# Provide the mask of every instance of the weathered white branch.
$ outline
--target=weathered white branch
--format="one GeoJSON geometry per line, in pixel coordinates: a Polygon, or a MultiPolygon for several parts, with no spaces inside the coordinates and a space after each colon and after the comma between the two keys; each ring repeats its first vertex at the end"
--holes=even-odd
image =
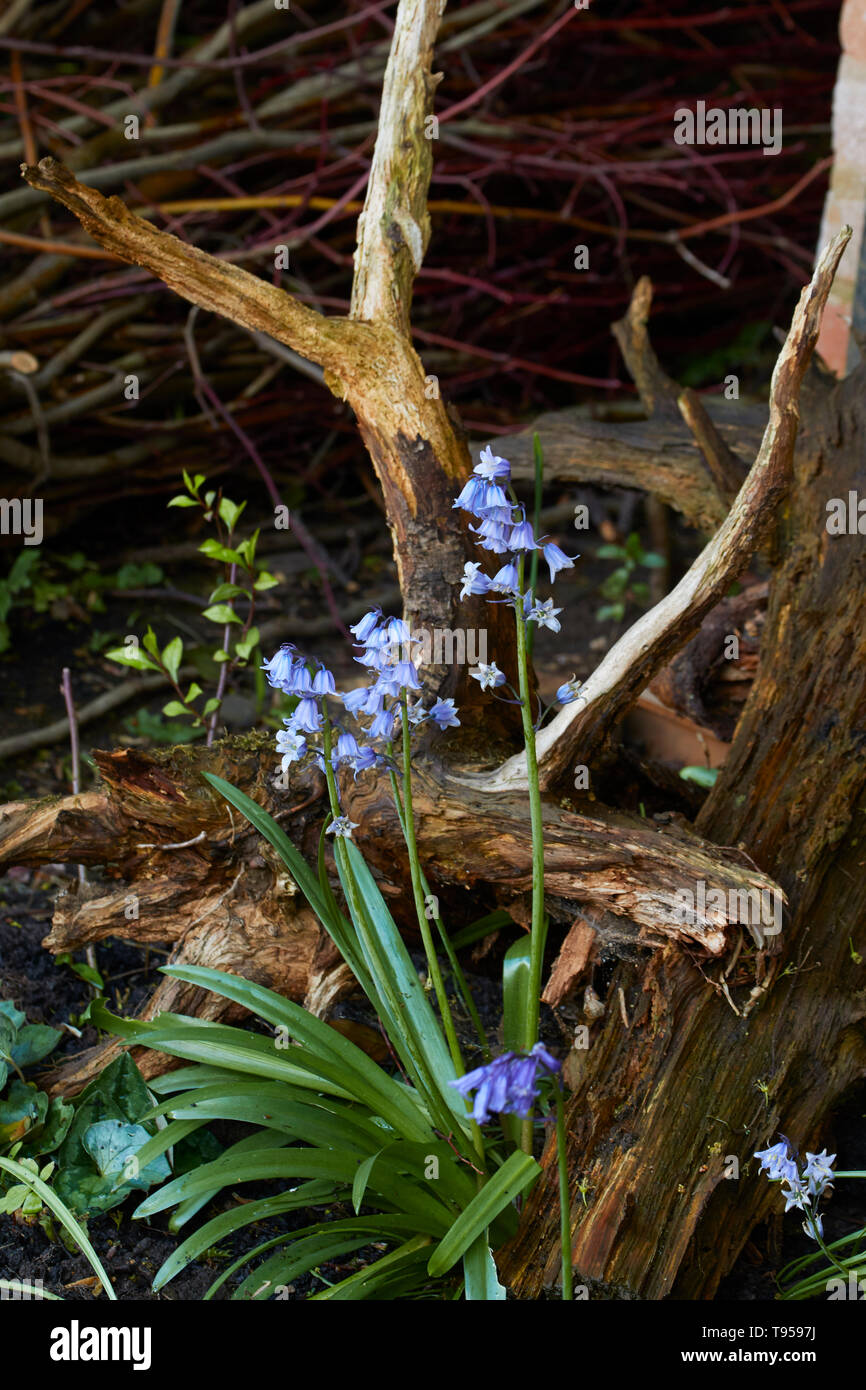
{"type": "MultiPolygon", "coordinates": [[[[810,284],[803,290],[772,376],[768,422],[757,458],[724,523],[676,587],[641,618],[614,645],[583,687],[581,699],[563,708],[537,740],[541,786],[551,786],[574,761],[588,766],[608,733],[649,682],[698,629],[705,616],[724,595],[764,537],[789,484],[798,420],[798,394],[818,333],[822,312],[840,259],[852,232],[845,226],[822,252],[810,284]]],[[[472,779],[472,785],[492,794],[526,785],[526,758],[521,754],[506,761],[496,772],[472,779]]]]}
{"type": "Polygon", "coordinates": [[[359,218],[351,312],[352,319],[388,324],[409,338],[412,283],[423,261],[430,235],[427,195],[432,169],[432,138],[426,123],[432,111],[433,92],[440,77],[431,75],[433,48],[446,0],[400,0],[383,85],[377,137],[364,208],[359,218]]]}

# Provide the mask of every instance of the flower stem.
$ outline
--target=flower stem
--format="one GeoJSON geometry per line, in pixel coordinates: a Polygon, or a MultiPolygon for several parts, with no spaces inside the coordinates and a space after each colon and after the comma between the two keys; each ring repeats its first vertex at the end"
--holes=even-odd
{"type": "MultiPolygon", "coordinates": [[[[540,516],[543,497],[543,453],[539,435],[536,431],[533,435],[533,450],[535,475],[534,482],[533,529],[537,541],[540,528],[540,516]]],[[[536,590],[539,559],[539,552],[536,548],[532,553],[529,582],[530,591],[534,594],[536,590]]],[[[535,628],[531,627],[527,635],[527,645],[528,661],[532,662],[535,632],[535,628]]]]}
{"type": "MultiPolygon", "coordinates": [[[[532,843],[532,901],[529,986],[524,1035],[524,1047],[527,1053],[538,1040],[541,984],[545,932],[544,895],[544,843],[541,795],[539,785],[534,723],[532,718],[528,655],[526,642],[527,629],[522,600],[519,596],[515,605],[520,703],[526,752],[532,843]]],[[[522,1126],[522,1147],[527,1154],[532,1152],[532,1114],[531,1110],[522,1126]]],[[[518,564],[520,588],[522,592],[524,559],[521,554],[518,564]]]]}
{"type": "Polygon", "coordinates": [[[404,783],[403,792],[404,813],[403,826],[408,852],[414,901],[430,977],[433,983],[450,1054],[458,1077],[463,1075],[465,1070],[451,1011],[435,951],[429,920],[427,916],[420,864],[415,833],[412,796],[411,743],[407,696],[404,690],[401,696],[404,783]]]}
{"type": "Polygon", "coordinates": [[[555,1084],[556,1107],[557,1156],[559,1180],[560,1225],[562,1264],[562,1300],[573,1301],[573,1282],[567,1149],[563,1091],[561,1083],[557,1077],[555,1084]]]}
{"type": "MultiPolygon", "coordinates": [[[[448,958],[452,973],[465,1007],[474,1025],[484,1056],[485,1062],[489,1062],[491,1058],[489,1042],[462,969],[450,941],[440,916],[435,912],[433,916],[443,948],[448,958]]],[[[406,836],[405,814],[396,773],[391,769],[390,776],[393,797],[405,840],[406,836]]],[[[421,882],[426,905],[427,898],[431,896],[428,882],[422,868],[421,873],[421,882]]],[[[388,743],[389,756],[393,757],[393,743],[388,743]]]]}

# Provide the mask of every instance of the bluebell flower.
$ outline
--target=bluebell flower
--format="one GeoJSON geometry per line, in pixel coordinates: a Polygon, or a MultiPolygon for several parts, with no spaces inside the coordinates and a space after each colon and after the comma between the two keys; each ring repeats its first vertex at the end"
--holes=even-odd
{"type": "Polygon", "coordinates": [[[574,560],[580,556],[569,558],[556,544],[549,542],[541,546],[544,559],[549,567],[551,584],[553,583],[558,572],[565,568],[573,568],[574,560]]]}
{"type": "Polygon", "coordinates": [[[387,644],[395,644],[400,647],[413,640],[408,623],[402,618],[391,617],[383,621],[379,630],[384,634],[387,644]]]}
{"type": "Polygon", "coordinates": [[[292,644],[284,643],[270,660],[264,659],[261,669],[265,671],[268,682],[273,688],[283,688],[285,682],[290,679],[295,665],[295,659],[294,654],[296,649],[292,644]]]}
{"type": "Polygon", "coordinates": [[[471,594],[486,594],[490,588],[490,580],[488,575],[481,570],[480,562],[465,562],[460,598],[464,599],[471,594]]]}
{"type": "Polygon", "coordinates": [[[560,1070],[560,1063],[538,1042],[526,1055],[509,1052],[449,1083],[467,1099],[472,1091],[476,1092],[473,1108],[473,1117],[478,1124],[485,1124],[492,1113],[513,1113],[525,1119],[539,1095],[538,1080],[544,1071],[554,1074],[560,1070]]]}
{"type": "Polygon", "coordinates": [[[407,710],[408,722],[413,726],[417,726],[423,723],[427,718],[427,712],[422,698],[415,702],[407,702],[407,710]]]}
{"type": "Polygon", "coordinates": [[[371,738],[380,738],[387,741],[393,737],[395,722],[395,716],[393,712],[388,710],[382,710],[375,718],[368,731],[371,738]]]}
{"type": "Polygon", "coordinates": [[[805,1153],[807,1161],[804,1167],[803,1176],[808,1182],[810,1196],[818,1197],[822,1195],[828,1185],[834,1181],[835,1175],[832,1167],[837,1155],[828,1155],[825,1148],[820,1154],[805,1153]]]}
{"type": "Polygon", "coordinates": [[[284,773],[292,763],[302,760],[307,750],[307,742],[303,736],[292,729],[279,730],[275,740],[278,753],[282,755],[281,765],[284,773]]]}
{"type": "Polygon", "coordinates": [[[314,693],[321,694],[335,694],[336,688],[333,673],[322,665],[319,665],[317,672],[313,678],[311,688],[314,693]]]}
{"type": "Polygon", "coordinates": [[[411,661],[404,660],[397,663],[393,669],[394,679],[400,689],[417,691],[421,689],[415,666],[411,661]]]}
{"type": "Polygon", "coordinates": [[[331,757],[332,765],[336,768],[343,764],[353,765],[354,760],[361,751],[354,735],[345,731],[339,734],[336,747],[332,751],[331,757]]]}
{"type": "Polygon", "coordinates": [[[510,562],[498,570],[496,574],[490,581],[489,587],[493,591],[515,596],[519,594],[520,581],[517,567],[514,562],[510,562]]]}
{"type": "Polygon", "coordinates": [[[345,693],[341,697],[344,706],[351,714],[355,715],[360,711],[368,697],[369,693],[368,687],[362,686],[345,693]]]}
{"type": "Polygon", "coordinates": [[[473,473],[453,503],[452,508],[459,508],[477,515],[484,507],[485,490],[488,485],[483,478],[473,473]]]}
{"type": "Polygon", "coordinates": [[[493,508],[502,508],[508,506],[508,498],[502,487],[498,483],[492,482],[483,483],[483,491],[481,504],[476,510],[482,514],[493,508]]]}
{"type": "Polygon", "coordinates": [[[365,647],[360,653],[355,656],[355,661],[368,667],[378,670],[385,664],[382,649],[375,647],[365,647]]]}
{"type": "Polygon", "coordinates": [[[558,704],[568,704],[577,698],[582,682],[573,677],[571,679],[559,687],[556,693],[555,699],[558,704]]]}
{"type": "Polygon", "coordinates": [[[307,733],[318,732],[322,727],[322,715],[317,701],[309,696],[303,696],[300,700],[291,717],[291,723],[290,727],[294,730],[301,730],[307,733]]]}
{"type": "Polygon", "coordinates": [[[364,745],[359,751],[352,761],[351,765],[353,769],[355,781],[360,773],[384,761],[375,751],[370,745],[364,745]]]}
{"type": "Polygon", "coordinates": [[[537,549],[537,544],[532,525],[524,518],[512,526],[510,549],[514,551],[531,551],[537,549]]]}
{"type": "Polygon", "coordinates": [[[312,692],[313,685],[311,676],[305,662],[299,661],[294,667],[292,672],[283,684],[282,689],[289,694],[298,694],[303,696],[312,692]]]}
{"type": "Polygon", "coordinates": [[[351,625],[349,629],[357,638],[359,642],[365,642],[376,627],[382,612],[381,608],[377,607],[367,613],[359,620],[357,624],[351,625]]]}
{"type": "Polygon", "coordinates": [[[484,550],[503,555],[517,548],[512,544],[512,523],[495,521],[485,516],[478,528],[470,526],[470,530],[474,531],[482,538],[477,542],[484,550]]]}
{"type": "Polygon", "coordinates": [[[474,469],[474,473],[488,480],[492,481],[498,478],[510,478],[510,464],[503,458],[494,455],[489,445],[480,451],[479,462],[474,469]]]}
{"type": "Polygon", "coordinates": [[[763,1151],[756,1151],[753,1156],[760,1160],[760,1169],[766,1172],[770,1180],[786,1179],[791,1172],[797,1174],[797,1167],[794,1161],[787,1141],[780,1142],[763,1151]]]}
{"type": "Polygon", "coordinates": [[[805,1185],[797,1175],[786,1180],[787,1186],[782,1186],[782,1195],[786,1200],[785,1213],[794,1208],[805,1210],[810,1206],[810,1199],[805,1185]]]}
{"type": "Polygon", "coordinates": [[[498,667],[495,662],[487,664],[479,663],[478,667],[470,671],[470,676],[479,681],[482,690],[490,689],[500,686],[506,682],[506,676],[498,667]]]}
{"type": "Polygon", "coordinates": [[[393,698],[397,692],[394,690],[392,680],[384,674],[379,674],[376,683],[367,690],[366,698],[361,707],[361,712],[367,715],[377,716],[384,707],[386,698],[393,698]]]}
{"type": "Polygon", "coordinates": [[[460,721],[457,717],[454,699],[437,699],[430,709],[428,716],[431,721],[437,724],[440,729],[460,725],[460,721]]]}
{"type": "Polygon", "coordinates": [[[345,838],[351,838],[351,833],[354,828],[357,828],[358,823],[353,823],[347,816],[338,816],[326,828],[326,833],[345,838]]]}
{"type": "Polygon", "coordinates": [[[534,621],[541,627],[545,627],[555,632],[561,631],[561,625],[556,616],[563,610],[553,606],[553,599],[549,599],[542,602],[536,600],[526,615],[527,621],[534,621]]]}

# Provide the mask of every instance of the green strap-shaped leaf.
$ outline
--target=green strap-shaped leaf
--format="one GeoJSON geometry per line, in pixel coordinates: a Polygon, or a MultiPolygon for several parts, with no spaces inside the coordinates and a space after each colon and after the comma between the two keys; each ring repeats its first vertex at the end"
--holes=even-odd
{"type": "Polygon", "coordinates": [[[389,1025],[389,1036],[404,1060],[433,1093],[432,1098],[450,1119],[450,1125],[469,1135],[465,1103],[458,1093],[446,1083],[455,1078],[454,1067],[442,1032],[401,935],[362,854],[351,841],[345,841],[337,849],[337,863],[347,900],[370,970],[381,996],[389,1025]]]}
{"type": "Polygon", "coordinates": [[[416,1235],[410,1218],[397,1216],[354,1218],[317,1224],[292,1233],[281,1242],[289,1249],[280,1249],[268,1260],[256,1267],[232,1294],[232,1299],[241,1301],[251,1299],[262,1300],[272,1297],[276,1287],[307,1273],[326,1261],[361,1248],[374,1241],[403,1239],[416,1235]]]}
{"type": "Polygon", "coordinates": [[[505,954],[503,962],[503,1041],[506,1050],[523,1051],[524,1034],[529,1008],[530,964],[530,936],[525,935],[512,944],[505,954]]]}
{"type": "Polygon", "coordinates": [[[53,1212],[87,1258],[103,1286],[109,1299],[116,1302],[116,1295],[108,1277],[86,1233],[66,1206],[47,1184],[29,1169],[12,1159],[0,1157],[0,1170],[5,1170],[36,1192],[45,1204],[53,1212]]]}
{"type": "Polygon", "coordinates": [[[501,1284],[485,1231],[470,1245],[463,1258],[465,1286],[465,1297],[467,1301],[505,1301],[507,1292],[505,1286],[501,1284]]]}
{"type": "Polygon", "coordinates": [[[444,1274],[463,1256],[475,1240],[483,1234],[503,1209],[538,1176],[541,1170],[534,1158],[522,1152],[514,1152],[486,1183],[456,1220],[436,1248],[428,1263],[428,1272],[433,1276],[444,1274]]]}
{"type": "Polygon", "coordinates": [[[429,1137],[431,1130],[417,1101],[351,1042],[300,1007],[261,987],[232,975],[199,967],[163,967],[163,972],[230,998],[272,1023],[283,1025],[304,1046],[281,1053],[273,1041],[238,1029],[166,1013],[151,1023],[118,1019],[101,1006],[92,1008],[92,1017],[99,1025],[125,1038],[190,1060],[227,1065],[238,1071],[288,1080],[288,1059],[342,1087],[342,1094],[363,1101],[405,1137],[421,1140],[429,1137]]]}
{"type": "MultiPolygon", "coordinates": [[[[247,1226],[282,1214],[290,1210],[318,1205],[332,1199],[336,1188],[327,1180],[310,1180],[292,1191],[245,1203],[221,1213],[205,1223],[183,1241],[163,1263],[153,1280],[152,1289],[158,1291],[180,1272],[202,1252],[216,1245],[222,1239],[247,1226]]],[[[243,1254],[243,1262],[251,1258],[248,1251],[243,1254]]]]}
{"type": "Polygon", "coordinates": [[[313,1296],[309,1301],[344,1301],[373,1298],[384,1299],[391,1279],[395,1273],[399,1274],[405,1265],[417,1264],[422,1271],[424,1249],[430,1242],[429,1236],[418,1235],[406,1242],[396,1250],[390,1252],[374,1263],[360,1270],[339,1283],[313,1296]]]}
{"type": "Polygon", "coordinates": [[[389,1113],[381,1112],[393,1124],[392,1115],[398,1116],[401,1122],[395,1126],[408,1137],[423,1139],[430,1133],[419,1107],[406,1092],[358,1047],[308,1011],[266,988],[233,975],[201,967],[162,967],[163,972],[209,989],[239,1003],[270,1023],[286,1027],[290,1035],[309,1049],[305,1059],[310,1066],[327,1061],[335,1078],[375,1109],[375,1096],[387,1104],[389,1113]]]}

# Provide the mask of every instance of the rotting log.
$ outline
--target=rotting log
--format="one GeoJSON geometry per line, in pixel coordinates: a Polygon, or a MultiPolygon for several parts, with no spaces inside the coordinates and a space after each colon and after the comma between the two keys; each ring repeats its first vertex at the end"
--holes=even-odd
{"type": "MultiPolygon", "coordinates": [[[[713,842],[739,845],[784,888],[790,900],[776,958],[756,957],[754,983],[721,989],[725,966],[702,971],[670,946],[638,965],[623,963],[610,985],[608,1010],[587,1051],[569,1058],[568,1141],[573,1186],[572,1221],[575,1275],[600,1296],[710,1298],[755,1226],[778,1205],[778,1192],[757,1176],[751,1155],[784,1130],[800,1148],[815,1147],[839,1098],[866,1073],[866,986],[854,953],[866,954],[866,634],[862,623],[866,592],[861,536],[828,536],[826,502],[866,486],[862,450],[866,419],[866,370],[862,367],[839,386],[806,392],[790,497],[777,531],[781,560],[772,578],[759,670],[723,771],[697,819],[696,827],[713,842]],[[728,1156],[738,1159],[740,1180],[725,1180],[728,1156]],[[614,1001],[623,989],[628,1027],[614,1001]]],[[[553,1154],[547,1149],[544,1179],[530,1197],[518,1236],[500,1261],[506,1277],[522,1298],[535,1298],[559,1280],[559,1217],[553,1154]]]]}
{"type": "MultiPolygon", "coordinates": [[[[270,736],[256,734],[223,739],[210,749],[185,747],[149,752],[95,753],[103,784],[98,791],[34,803],[13,803],[0,810],[0,867],[71,860],[104,867],[107,882],[79,887],[59,899],[45,946],[54,952],[74,950],[111,936],[171,946],[173,963],[206,965],[246,976],[297,1000],[328,1009],[351,984],[280,860],[249,824],[203,781],[202,771],[212,771],[239,785],[270,811],[308,859],[314,858],[325,805],[323,781],[314,769],[295,773],[285,791],[277,785],[270,736]]],[[[623,920],[621,928],[634,942],[680,940],[711,956],[720,954],[737,921],[712,903],[694,922],[683,921],[677,898],[699,876],[724,895],[771,893],[775,885],[740,854],[722,852],[684,829],[660,826],[598,805],[592,817],[549,804],[546,810],[546,871],[550,913],[558,922],[572,920],[576,901],[623,920]]],[[[501,798],[494,809],[469,788],[458,797],[442,788],[435,759],[419,764],[415,792],[418,839],[432,885],[439,891],[486,893],[520,917],[520,905],[531,883],[531,837],[523,797],[501,798]]],[[[405,863],[394,851],[401,833],[386,779],[368,775],[343,787],[345,809],[362,827],[356,835],[401,926],[411,928],[413,913],[405,863]]],[[[223,1018],[236,1015],[226,1001],[165,979],[146,1003],[143,1018],[167,1008],[223,1018]]],[[[93,1050],[60,1069],[52,1084],[67,1091],[78,1088],[111,1054],[112,1044],[93,1050]]],[[[146,1064],[152,1072],[166,1060],[150,1053],[146,1064]]]]}

